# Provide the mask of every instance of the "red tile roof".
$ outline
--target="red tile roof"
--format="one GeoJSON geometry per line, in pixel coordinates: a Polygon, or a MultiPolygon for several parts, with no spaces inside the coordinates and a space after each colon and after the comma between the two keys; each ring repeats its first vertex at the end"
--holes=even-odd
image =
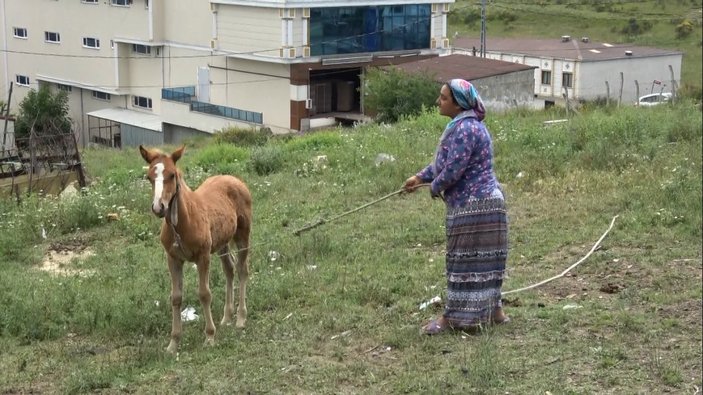
{"type": "Polygon", "coordinates": [[[441,56],[402,64],[394,66],[407,72],[412,73],[424,72],[435,78],[439,82],[445,82],[454,78],[462,78],[468,80],[474,80],[487,77],[505,74],[518,71],[533,69],[536,67],[532,66],[472,56],[453,54],[455,55],[441,56]]]}

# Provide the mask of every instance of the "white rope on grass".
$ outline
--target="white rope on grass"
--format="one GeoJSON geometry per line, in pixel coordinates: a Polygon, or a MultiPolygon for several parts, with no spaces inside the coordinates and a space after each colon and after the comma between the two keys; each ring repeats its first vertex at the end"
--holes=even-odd
{"type": "Polygon", "coordinates": [[[603,235],[602,235],[587,254],[578,261],[559,274],[535,284],[521,288],[513,290],[502,292],[502,295],[505,295],[520,292],[538,287],[554,280],[562,277],[570,271],[588,258],[600,245],[600,244],[613,227],[616,219],[619,217],[616,214],[611,221],[610,225],[603,235]]]}

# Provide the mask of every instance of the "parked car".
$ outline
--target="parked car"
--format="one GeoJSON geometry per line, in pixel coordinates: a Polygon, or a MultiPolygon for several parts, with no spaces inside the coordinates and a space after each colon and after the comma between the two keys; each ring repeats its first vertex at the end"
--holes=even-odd
{"type": "Polygon", "coordinates": [[[661,92],[659,93],[653,93],[641,96],[635,104],[637,106],[653,106],[668,102],[672,99],[672,93],[668,92],[661,92]]]}

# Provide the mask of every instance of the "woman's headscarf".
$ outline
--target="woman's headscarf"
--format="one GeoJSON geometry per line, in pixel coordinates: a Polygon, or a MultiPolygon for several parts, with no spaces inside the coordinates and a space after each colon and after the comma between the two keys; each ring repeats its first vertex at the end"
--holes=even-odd
{"type": "Polygon", "coordinates": [[[432,164],[432,169],[435,176],[439,173],[440,169],[437,162],[442,143],[451,135],[454,130],[456,125],[463,119],[469,117],[474,117],[481,121],[485,118],[486,113],[484,105],[477,91],[471,83],[462,79],[452,79],[447,83],[457,104],[464,110],[457,115],[448,123],[443,132],[436,150],[432,164]]]}
{"type": "Polygon", "coordinates": [[[448,85],[458,105],[465,110],[473,110],[476,116],[480,120],[484,120],[486,112],[484,105],[479,94],[473,85],[468,81],[461,79],[453,79],[449,81],[448,85]]]}

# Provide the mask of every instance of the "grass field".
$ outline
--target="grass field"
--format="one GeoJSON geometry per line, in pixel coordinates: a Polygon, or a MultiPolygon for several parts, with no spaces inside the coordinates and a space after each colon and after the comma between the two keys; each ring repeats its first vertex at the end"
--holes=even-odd
{"type": "MultiPolygon", "coordinates": [[[[419,326],[442,312],[438,306],[420,309],[420,304],[443,294],[444,207],[425,192],[390,198],[295,237],[293,230],[357,207],[399,189],[404,179],[428,162],[446,119],[432,113],[393,125],[372,125],[271,140],[265,146],[239,147],[191,141],[180,164],[191,187],[211,173],[239,174],[252,189],[255,205],[248,325],[244,330],[218,326],[216,346],[204,347],[203,320],[184,323],[184,338],[177,359],[164,352],[170,332],[169,280],[163,251],[157,240],[160,221],[150,213],[150,190],[137,149],[84,151],[83,155],[92,184],[81,196],[65,200],[26,198],[19,206],[10,200],[0,202],[0,393],[383,393],[575,394],[580,393],[695,393],[701,385],[701,225],[702,139],[700,106],[683,101],[674,107],[586,109],[570,122],[546,127],[542,122],[561,114],[518,112],[486,119],[495,141],[496,169],[507,193],[511,226],[508,274],[504,290],[516,289],[555,275],[585,255],[617,215],[616,223],[595,253],[566,276],[538,288],[504,297],[512,323],[477,334],[454,333],[433,337],[419,335],[419,326]],[[395,158],[376,166],[378,154],[395,158]]],[[[222,316],[224,278],[218,262],[213,261],[211,276],[215,321],[222,316]]],[[[201,313],[196,293],[195,269],[186,270],[184,304],[201,313]]]]}
{"type": "MultiPolygon", "coordinates": [[[[629,0],[607,1],[547,0],[495,0],[487,2],[487,37],[533,37],[557,39],[563,35],[578,37],[588,36],[594,41],[617,43],[633,43],[637,45],[675,49],[684,52],[682,68],[682,84],[694,89],[700,98],[703,58],[702,54],[701,1],[697,0],[647,0],[633,1],[629,0]],[[685,20],[691,21],[691,33],[684,37],[677,37],[676,27],[685,20]]],[[[457,32],[461,35],[479,37],[481,24],[480,15],[481,1],[458,0],[453,7],[453,14],[450,18],[449,32],[457,32]]]]}
{"type": "MultiPolygon", "coordinates": [[[[263,140],[258,136],[238,145],[199,140],[189,142],[180,166],[192,188],[211,174],[237,174],[250,186],[254,199],[254,227],[248,300],[249,320],[245,330],[218,326],[215,347],[204,347],[203,319],[185,323],[179,356],[166,354],[170,330],[169,279],[165,255],[158,241],[160,222],[150,211],[151,191],[138,150],[87,150],[82,153],[91,185],[76,197],[63,199],[26,197],[20,202],[0,200],[0,394],[107,393],[165,394],[259,393],[342,394],[420,393],[441,394],[620,394],[699,393],[703,388],[702,256],[703,138],[701,104],[684,101],[646,109],[585,106],[569,122],[545,126],[544,121],[566,117],[561,109],[539,112],[520,110],[502,115],[489,114],[486,122],[494,138],[496,170],[508,198],[510,222],[510,254],[504,291],[515,290],[558,274],[587,254],[617,215],[613,227],[596,251],[567,275],[535,289],[507,295],[503,298],[512,323],[475,334],[455,333],[432,337],[419,335],[420,325],[442,313],[440,306],[419,307],[434,297],[445,298],[443,205],[425,191],[390,198],[296,236],[293,231],[323,219],[329,219],[398,190],[406,178],[428,163],[446,119],[433,112],[392,125],[378,124],[263,140]]],[[[684,50],[683,82],[701,90],[701,1],[656,1],[494,0],[489,3],[488,36],[589,36],[594,39],[684,50]],[[692,35],[677,40],[675,28],[684,17],[697,23],[692,35]],[[632,17],[649,29],[628,37],[621,33],[632,17]]],[[[450,31],[478,35],[477,3],[461,0],[455,4],[450,31]]],[[[215,322],[222,316],[225,276],[213,256],[211,276],[215,322]]],[[[184,304],[202,315],[196,292],[196,271],[187,267],[184,283],[184,304]]]]}

